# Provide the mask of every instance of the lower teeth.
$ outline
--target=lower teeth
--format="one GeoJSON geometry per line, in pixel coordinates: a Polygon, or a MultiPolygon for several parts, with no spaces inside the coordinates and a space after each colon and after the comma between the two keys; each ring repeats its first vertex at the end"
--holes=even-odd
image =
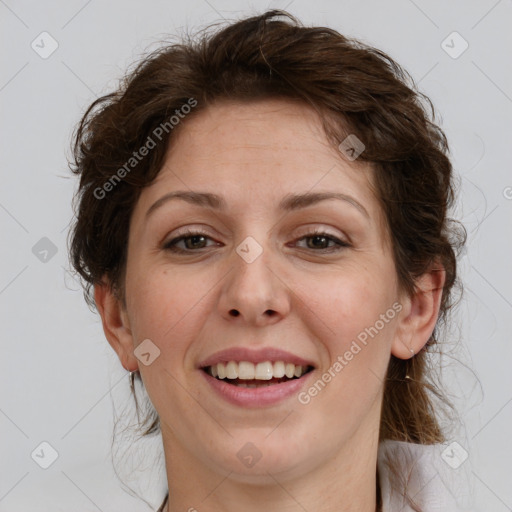
{"type": "Polygon", "coordinates": [[[217,379],[239,387],[249,388],[253,388],[266,387],[284,382],[295,379],[295,376],[293,379],[283,378],[278,379],[274,378],[269,381],[260,381],[256,382],[252,381],[248,381],[244,382],[243,380],[237,379],[217,379]]]}
{"type": "Polygon", "coordinates": [[[239,387],[249,388],[266,387],[273,385],[272,383],[268,383],[256,384],[247,384],[242,382],[239,382],[235,383],[230,383],[232,384],[239,387]]]}

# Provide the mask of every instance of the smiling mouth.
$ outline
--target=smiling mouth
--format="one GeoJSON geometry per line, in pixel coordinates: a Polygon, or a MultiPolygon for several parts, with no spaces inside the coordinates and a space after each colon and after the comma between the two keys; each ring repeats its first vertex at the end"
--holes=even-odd
{"type": "Polygon", "coordinates": [[[202,368],[208,375],[232,385],[248,388],[265,387],[293,380],[299,379],[314,369],[312,366],[300,366],[282,361],[271,362],[267,361],[255,364],[245,361],[230,361],[225,363],[219,363],[202,368]]]}

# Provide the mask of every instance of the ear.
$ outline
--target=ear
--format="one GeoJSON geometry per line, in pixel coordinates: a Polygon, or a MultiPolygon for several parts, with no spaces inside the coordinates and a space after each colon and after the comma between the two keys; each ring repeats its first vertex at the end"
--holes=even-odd
{"type": "Polygon", "coordinates": [[[419,352],[428,341],[435,327],[438,317],[442,294],[446,276],[445,270],[440,262],[436,262],[416,282],[416,290],[412,297],[407,296],[401,301],[403,308],[398,323],[396,334],[392,344],[391,353],[399,359],[409,359],[419,352]]]}
{"type": "Polygon", "coordinates": [[[138,369],[138,361],[134,354],[134,344],[131,330],[128,315],[121,302],[115,295],[110,285],[107,280],[103,280],[102,283],[94,286],[94,296],[97,308],[101,316],[104,333],[109,343],[117,354],[123,367],[129,371],[134,371],[138,369]]]}

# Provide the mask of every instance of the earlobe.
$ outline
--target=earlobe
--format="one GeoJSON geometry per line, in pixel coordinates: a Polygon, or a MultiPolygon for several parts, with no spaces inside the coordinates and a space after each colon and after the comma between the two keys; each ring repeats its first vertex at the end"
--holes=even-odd
{"type": "Polygon", "coordinates": [[[419,353],[428,341],[433,332],[438,318],[445,278],[445,268],[439,263],[432,267],[416,281],[416,290],[412,297],[406,297],[402,303],[404,307],[399,318],[395,337],[392,344],[391,353],[396,357],[402,359],[408,359],[419,353]]]}
{"type": "Polygon", "coordinates": [[[120,300],[116,297],[107,281],[104,280],[101,284],[94,285],[94,296],[97,308],[102,320],[102,324],[105,335],[109,343],[117,354],[123,367],[129,371],[134,371],[138,369],[138,365],[137,360],[133,354],[133,339],[128,316],[122,305],[120,300]]]}

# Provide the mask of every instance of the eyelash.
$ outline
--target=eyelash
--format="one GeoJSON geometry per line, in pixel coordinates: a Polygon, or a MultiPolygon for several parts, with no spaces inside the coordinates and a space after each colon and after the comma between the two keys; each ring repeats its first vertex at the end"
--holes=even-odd
{"type": "MultiPolygon", "coordinates": [[[[295,242],[309,238],[320,237],[324,237],[331,241],[335,242],[338,247],[323,248],[318,250],[312,249],[315,252],[321,252],[328,253],[337,252],[345,248],[352,247],[349,243],[343,241],[321,230],[315,230],[295,240],[295,242]]],[[[182,254],[195,252],[199,252],[202,248],[196,250],[190,249],[182,249],[177,247],[176,244],[183,240],[196,236],[200,236],[211,239],[207,234],[199,231],[193,231],[189,230],[180,235],[180,236],[173,239],[164,244],[163,249],[175,253],[182,254]]]]}

